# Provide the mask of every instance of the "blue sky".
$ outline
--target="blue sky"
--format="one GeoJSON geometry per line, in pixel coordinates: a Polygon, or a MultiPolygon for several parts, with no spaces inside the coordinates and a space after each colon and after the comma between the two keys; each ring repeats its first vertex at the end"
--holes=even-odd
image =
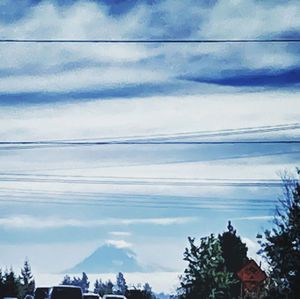
{"type": "MultiPolygon", "coordinates": [[[[35,144],[31,145],[1,144],[0,149],[0,251],[0,266],[20,266],[27,255],[36,273],[55,273],[72,266],[103,244],[114,244],[120,247],[129,247],[136,252],[141,264],[158,264],[182,273],[184,264],[181,260],[188,236],[202,237],[212,232],[219,233],[225,230],[229,218],[249,247],[250,254],[254,257],[257,248],[255,234],[271,226],[270,220],[280,192],[280,171],[293,171],[298,164],[300,148],[298,144],[260,144],[197,145],[193,144],[166,145],[140,144],[81,145],[35,144]]],[[[300,109],[299,99],[300,67],[298,43],[242,44],[4,44],[0,44],[0,130],[1,142],[66,140],[83,142],[116,141],[157,142],[291,140],[300,140],[300,109]]],[[[0,39],[260,39],[299,38],[300,8],[298,1],[214,0],[210,1],[4,1],[0,3],[0,39]]]]}

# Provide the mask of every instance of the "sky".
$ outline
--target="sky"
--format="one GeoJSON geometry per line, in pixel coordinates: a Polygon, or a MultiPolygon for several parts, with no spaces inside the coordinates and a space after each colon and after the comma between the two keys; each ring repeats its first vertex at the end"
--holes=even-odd
{"type": "MultiPolygon", "coordinates": [[[[230,219],[249,249],[249,255],[258,260],[256,235],[271,227],[275,207],[281,192],[281,176],[286,171],[294,172],[299,163],[300,143],[266,143],[272,141],[300,140],[300,43],[152,44],[0,43],[0,54],[0,267],[20,268],[27,256],[36,275],[56,274],[73,266],[105,243],[135,251],[139,264],[156,265],[173,270],[168,282],[155,273],[147,277],[157,291],[170,290],[177,282],[177,274],[184,271],[183,253],[189,235],[197,238],[224,232],[230,219]]],[[[300,6],[298,1],[222,0],[185,1],[133,0],[71,1],[3,0],[0,4],[0,39],[276,39],[300,39],[300,6]]]]}

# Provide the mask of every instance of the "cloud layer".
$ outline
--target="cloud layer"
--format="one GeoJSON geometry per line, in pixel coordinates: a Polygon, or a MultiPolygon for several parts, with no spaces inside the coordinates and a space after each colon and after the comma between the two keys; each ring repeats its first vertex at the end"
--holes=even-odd
{"type": "MultiPolygon", "coordinates": [[[[191,217],[164,218],[145,218],[133,219],[115,218],[111,218],[92,220],[65,219],[53,218],[42,218],[34,217],[26,215],[17,215],[4,218],[0,218],[0,227],[8,229],[49,229],[67,227],[86,227],[84,228],[93,227],[124,225],[146,224],[155,225],[159,225],[166,226],[164,225],[185,224],[194,221],[195,219],[191,217]]],[[[112,245],[118,245],[111,242],[112,245]]]]}
{"type": "MultiPolygon", "coordinates": [[[[161,94],[161,89],[171,92],[197,93],[209,90],[203,83],[241,87],[277,88],[290,86],[299,87],[299,46],[292,44],[272,44],[181,45],[89,44],[33,44],[27,45],[1,44],[0,53],[3,58],[0,65],[1,94],[23,94],[19,100],[26,104],[26,94],[34,92],[38,102],[51,102],[55,96],[50,92],[61,98],[65,93],[77,91],[85,92],[89,91],[98,92],[100,98],[116,97],[125,91],[130,95],[161,94]],[[151,84],[153,90],[146,92],[145,84],[151,84]]],[[[114,8],[122,6],[119,1],[70,1],[61,6],[59,2],[40,1],[36,3],[26,1],[25,9],[15,12],[15,18],[10,9],[15,5],[15,1],[6,1],[2,6],[2,14],[11,16],[9,20],[3,22],[0,31],[1,38],[40,39],[160,39],[168,38],[187,39],[234,39],[279,38],[287,34],[297,36],[300,25],[298,16],[300,12],[296,1],[280,2],[270,6],[269,2],[225,0],[201,2],[190,0],[186,3],[170,1],[129,1],[117,13],[114,8]]],[[[86,99],[90,95],[82,93],[82,97],[86,99]]],[[[0,102],[9,102],[0,97],[0,102]]]]}

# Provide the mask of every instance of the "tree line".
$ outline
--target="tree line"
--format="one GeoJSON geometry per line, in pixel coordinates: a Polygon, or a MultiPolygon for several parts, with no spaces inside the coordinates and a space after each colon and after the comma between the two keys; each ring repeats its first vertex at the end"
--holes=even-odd
{"type": "Polygon", "coordinates": [[[35,283],[28,260],[25,259],[24,266],[21,270],[21,274],[17,276],[14,272],[12,268],[9,270],[6,269],[4,272],[0,268],[0,298],[6,297],[10,297],[23,298],[27,295],[33,295],[35,287],[35,283]]]}
{"type": "MultiPolygon", "coordinates": [[[[267,230],[262,234],[257,234],[257,238],[261,248],[258,252],[268,264],[267,279],[260,287],[260,291],[254,294],[246,290],[242,298],[279,299],[295,299],[300,298],[300,170],[297,168],[297,178],[292,178],[288,175],[284,175],[283,180],[283,195],[279,200],[274,217],[274,226],[271,231],[267,230]]],[[[241,240],[229,221],[227,231],[217,237],[212,234],[208,236],[201,238],[199,246],[195,242],[195,238],[188,237],[189,246],[184,253],[184,259],[188,264],[183,274],[180,278],[180,286],[177,291],[178,298],[183,299],[236,299],[240,298],[241,288],[241,283],[236,273],[247,264],[249,260],[247,256],[248,247],[241,240]]]]}
{"type": "MultiPolygon", "coordinates": [[[[129,299],[156,299],[156,298],[149,283],[144,283],[143,287],[139,284],[129,289],[125,279],[123,273],[119,272],[116,277],[116,284],[113,284],[111,280],[104,282],[98,278],[94,284],[94,288],[93,292],[100,295],[102,297],[107,294],[125,295],[129,299]]],[[[70,275],[66,275],[60,285],[72,285],[81,287],[83,293],[88,292],[90,283],[88,280],[88,277],[84,271],[81,278],[75,276],[71,279],[70,275]]]]}

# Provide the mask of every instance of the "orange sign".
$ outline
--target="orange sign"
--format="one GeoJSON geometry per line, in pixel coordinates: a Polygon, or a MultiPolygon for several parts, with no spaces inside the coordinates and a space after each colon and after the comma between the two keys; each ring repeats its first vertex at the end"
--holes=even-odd
{"type": "Polygon", "coordinates": [[[266,274],[265,273],[257,264],[254,260],[250,260],[248,264],[241,269],[237,274],[240,279],[244,284],[249,291],[253,291],[257,286],[260,283],[267,278],[266,274]]]}

